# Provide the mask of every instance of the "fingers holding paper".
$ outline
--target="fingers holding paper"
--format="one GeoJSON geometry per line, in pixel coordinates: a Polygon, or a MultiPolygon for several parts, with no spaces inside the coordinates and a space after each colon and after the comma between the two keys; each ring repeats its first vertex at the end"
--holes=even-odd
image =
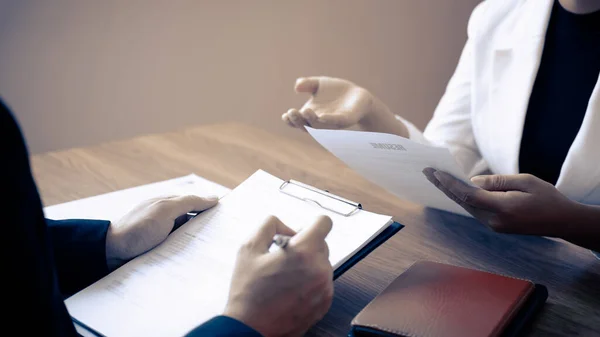
{"type": "Polygon", "coordinates": [[[224,314],[241,321],[266,336],[277,335],[301,335],[326,313],[330,307],[333,295],[333,270],[328,258],[328,251],[325,238],[331,229],[331,220],[327,217],[321,217],[297,234],[275,217],[270,216],[255,234],[239,251],[233,276],[227,305],[224,314]],[[286,247],[273,251],[269,251],[275,233],[292,236],[286,247]]]}
{"type": "Polygon", "coordinates": [[[480,221],[494,230],[499,232],[532,235],[558,236],[560,228],[567,214],[571,214],[576,207],[576,203],[569,199],[561,193],[552,185],[534,176],[528,174],[506,175],[486,175],[476,176],[471,179],[475,186],[466,183],[445,172],[439,171],[432,168],[427,168],[422,171],[430,182],[480,221]]]}
{"type": "Polygon", "coordinates": [[[494,213],[488,211],[488,203],[490,196],[483,190],[469,185],[447,173],[442,171],[438,171],[432,168],[427,168],[422,171],[428,180],[448,197],[454,201],[475,217],[485,224],[489,224],[494,213]]]}

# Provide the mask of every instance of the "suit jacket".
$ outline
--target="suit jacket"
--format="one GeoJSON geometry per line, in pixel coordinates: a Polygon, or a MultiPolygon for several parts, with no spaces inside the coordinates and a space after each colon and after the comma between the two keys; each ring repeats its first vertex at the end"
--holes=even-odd
{"type": "MultiPolygon", "coordinates": [[[[16,328],[25,330],[22,334],[46,336],[77,336],[76,332],[70,317],[64,304],[63,299],[94,282],[108,273],[105,254],[106,235],[110,222],[93,220],[70,220],[56,221],[45,219],[41,201],[30,169],[28,152],[23,137],[15,119],[0,99],[0,134],[3,138],[0,144],[1,172],[3,198],[1,202],[3,233],[4,266],[2,274],[5,282],[3,305],[8,309],[8,316],[4,317],[6,322],[16,325],[16,328]]],[[[189,332],[188,336],[261,336],[258,332],[236,320],[225,316],[218,316],[189,332]]]]}
{"type": "MultiPolygon", "coordinates": [[[[475,175],[488,170],[497,174],[517,174],[521,138],[530,96],[541,59],[547,29],[554,0],[487,0],[480,3],[472,13],[468,26],[468,38],[456,69],[436,109],[433,117],[422,134],[413,124],[407,123],[411,139],[448,148],[468,175],[475,175]]],[[[600,141],[600,80],[593,90],[582,125],[566,157],[556,184],[557,189],[571,199],[588,204],[600,205],[600,152],[596,149],[600,141]]]]}

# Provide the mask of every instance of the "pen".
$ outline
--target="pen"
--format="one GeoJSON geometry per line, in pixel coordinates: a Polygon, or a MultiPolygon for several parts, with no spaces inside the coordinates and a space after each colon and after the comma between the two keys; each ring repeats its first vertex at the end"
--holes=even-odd
{"type": "Polygon", "coordinates": [[[273,239],[273,243],[281,248],[285,248],[291,238],[291,236],[276,234],[273,239]]]}
{"type": "MultiPolygon", "coordinates": [[[[186,213],[186,221],[188,221],[195,217],[204,211],[191,211],[186,213]]],[[[219,201],[220,200],[224,197],[218,197],[219,201]]]]}
{"type": "Polygon", "coordinates": [[[189,221],[190,220],[199,214],[201,212],[197,212],[191,211],[193,212],[187,212],[186,214],[187,220],[185,221],[189,221]]]}

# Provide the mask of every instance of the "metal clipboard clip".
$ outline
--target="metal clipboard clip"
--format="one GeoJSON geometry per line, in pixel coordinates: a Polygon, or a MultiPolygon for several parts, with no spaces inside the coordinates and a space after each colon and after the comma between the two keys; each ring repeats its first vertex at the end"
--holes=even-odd
{"type": "Polygon", "coordinates": [[[279,188],[280,192],[303,201],[313,203],[322,208],[340,215],[347,217],[352,215],[362,209],[362,205],[335,195],[308,185],[293,180],[289,180],[282,183],[279,188]]]}

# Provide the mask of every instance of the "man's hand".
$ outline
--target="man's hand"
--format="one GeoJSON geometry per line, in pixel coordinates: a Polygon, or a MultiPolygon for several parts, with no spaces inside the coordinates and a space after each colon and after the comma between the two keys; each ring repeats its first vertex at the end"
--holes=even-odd
{"type": "Polygon", "coordinates": [[[108,267],[112,270],[129,260],[153,248],[166,239],[175,226],[181,225],[186,214],[193,211],[199,212],[212,207],[218,203],[218,197],[202,197],[191,195],[149,199],[139,204],[119,220],[110,224],[106,240],[106,253],[108,267]]]}
{"type": "Polygon", "coordinates": [[[325,238],[332,228],[331,220],[323,215],[314,223],[297,234],[275,217],[268,218],[253,238],[240,249],[232,279],[228,302],[224,314],[246,324],[265,336],[298,336],[304,333],[330,309],[333,293],[333,270],[328,258],[329,253],[325,238]],[[269,251],[275,233],[293,236],[285,248],[269,251]]]}
{"type": "Polygon", "coordinates": [[[575,220],[574,216],[579,208],[579,204],[567,198],[552,185],[532,175],[527,174],[507,175],[489,175],[475,176],[470,180],[479,187],[470,186],[447,173],[430,168],[426,168],[423,172],[432,183],[476,218],[496,231],[507,233],[539,235],[557,237],[563,236],[564,225],[569,225],[575,220]]]}
{"type": "Polygon", "coordinates": [[[305,130],[304,126],[310,126],[315,128],[336,129],[352,129],[377,132],[393,133],[408,138],[408,131],[406,127],[401,121],[397,120],[389,108],[367,90],[347,80],[322,76],[316,77],[305,77],[297,79],[294,90],[299,93],[307,93],[311,96],[301,109],[290,109],[282,115],[282,120],[290,126],[305,130]]]}

